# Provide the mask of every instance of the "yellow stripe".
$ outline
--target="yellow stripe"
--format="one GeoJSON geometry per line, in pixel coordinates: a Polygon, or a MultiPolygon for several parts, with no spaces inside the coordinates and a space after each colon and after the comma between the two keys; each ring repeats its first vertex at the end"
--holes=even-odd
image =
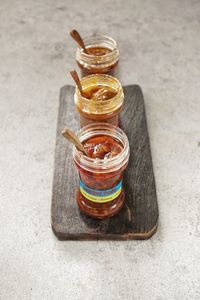
{"type": "Polygon", "coordinates": [[[118,191],[111,195],[107,196],[100,197],[94,196],[90,194],[89,194],[84,190],[80,187],[80,191],[85,198],[91,201],[98,203],[103,203],[108,202],[113,200],[119,196],[121,192],[121,187],[118,191]]]}

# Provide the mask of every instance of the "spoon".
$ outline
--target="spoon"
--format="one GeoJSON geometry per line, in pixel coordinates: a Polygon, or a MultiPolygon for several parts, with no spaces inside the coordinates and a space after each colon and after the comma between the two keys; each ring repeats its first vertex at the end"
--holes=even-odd
{"type": "Polygon", "coordinates": [[[70,34],[71,36],[78,44],[83,50],[83,53],[84,51],[87,55],[88,53],[88,52],[85,45],[83,40],[79,33],[75,29],[71,31],[70,34]]]}
{"type": "Polygon", "coordinates": [[[89,156],[86,150],[76,135],[70,130],[66,128],[64,128],[61,133],[62,133],[63,136],[67,139],[73,144],[77,147],[77,149],[87,156],[89,157],[89,156]]]}
{"type": "Polygon", "coordinates": [[[82,86],[78,75],[76,71],[75,70],[71,70],[73,71],[70,71],[70,73],[78,88],[82,96],[85,97],[85,94],[82,88],[82,86]]]}

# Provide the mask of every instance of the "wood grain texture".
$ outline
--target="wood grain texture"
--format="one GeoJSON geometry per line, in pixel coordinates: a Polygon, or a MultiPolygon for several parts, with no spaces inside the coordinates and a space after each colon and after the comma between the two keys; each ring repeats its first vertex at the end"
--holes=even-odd
{"type": "Polygon", "coordinates": [[[72,145],[63,138],[61,131],[64,127],[68,127],[78,133],[79,125],[79,118],[78,114],[75,110],[73,97],[74,93],[74,87],[70,86],[65,86],[61,89],[59,110],[58,117],[56,145],[55,154],[52,199],[51,214],[52,228],[56,236],[61,240],[102,239],[109,240],[147,239],[153,235],[157,229],[158,213],[158,208],[155,183],[146,120],[144,104],[142,92],[139,86],[136,85],[124,86],[125,102],[124,109],[120,116],[121,123],[121,127],[128,136],[130,144],[130,158],[128,167],[124,174],[123,184],[125,192],[125,205],[122,211],[117,215],[111,218],[103,220],[96,220],[82,214],[79,210],[76,203],[76,189],[79,183],[78,174],[72,158],[72,145]]]}

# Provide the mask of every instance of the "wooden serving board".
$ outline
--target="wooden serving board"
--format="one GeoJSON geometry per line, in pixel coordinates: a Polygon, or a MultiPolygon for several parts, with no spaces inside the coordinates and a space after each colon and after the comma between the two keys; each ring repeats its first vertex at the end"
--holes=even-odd
{"type": "Polygon", "coordinates": [[[156,231],[158,218],[158,208],[155,183],[151,155],[142,91],[138,85],[124,86],[125,102],[124,109],[120,116],[121,123],[121,127],[128,136],[130,144],[130,158],[128,167],[124,174],[123,184],[125,193],[125,205],[121,212],[117,215],[108,219],[102,220],[95,220],[81,213],[77,207],[76,198],[76,189],[79,184],[78,172],[75,167],[72,157],[72,145],[64,139],[60,133],[63,127],[68,127],[77,132],[79,129],[79,118],[78,114],[75,110],[74,99],[74,87],[70,86],[65,86],[61,89],[59,110],[58,117],[57,134],[55,154],[53,186],[51,213],[51,219],[53,231],[59,240],[95,240],[99,239],[112,240],[147,239],[151,237],[156,231]]]}

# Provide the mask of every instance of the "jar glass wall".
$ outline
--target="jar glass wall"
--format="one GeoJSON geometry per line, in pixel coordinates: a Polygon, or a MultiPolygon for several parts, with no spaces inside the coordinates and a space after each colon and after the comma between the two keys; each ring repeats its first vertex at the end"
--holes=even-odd
{"type": "Polygon", "coordinates": [[[97,137],[102,136],[114,139],[118,143],[122,146],[122,151],[117,155],[111,158],[105,159],[99,159],[88,157],[76,149],[76,147],[73,148],[73,157],[79,172],[80,182],[80,186],[77,195],[77,202],[81,211],[92,217],[101,219],[113,216],[119,212],[123,206],[124,202],[124,193],[122,185],[123,172],[128,163],[129,155],[129,143],[126,135],[122,130],[110,124],[97,123],[95,124],[89,125],[81,129],[78,134],[78,137],[82,143],[93,137],[97,137]]]}
{"type": "Polygon", "coordinates": [[[76,59],[77,63],[80,68],[82,77],[92,74],[106,74],[116,76],[116,69],[118,65],[119,57],[119,52],[116,41],[110,37],[104,36],[91,36],[83,39],[89,54],[87,54],[78,46],[76,54],[76,59]]]}
{"type": "Polygon", "coordinates": [[[124,96],[123,89],[119,81],[115,78],[111,76],[102,74],[97,75],[93,75],[87,76],[81,79],[81,84],[84,92],[100,88],[98,89],[110,90],[114,92],[113,96],[111,98],[104,100],[99,100],[89,99],[82,96],[78,88],[76,86],[74,99],[75,101],[76,107],[80,115],[80,123],[82,127],[88,124],[99,122],[108,123],[118,126],[119,124],[119,114],[122,109],[123,104],[124,100],[124,96]]]}

